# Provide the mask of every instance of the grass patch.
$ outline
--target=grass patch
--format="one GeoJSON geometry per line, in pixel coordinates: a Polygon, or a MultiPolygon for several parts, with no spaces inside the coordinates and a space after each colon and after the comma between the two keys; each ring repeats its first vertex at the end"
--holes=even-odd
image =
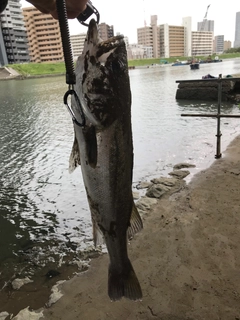
{"type": "Polygon", "coordinates": [[[12,68],[18,72],[22,75],[26,76],[43,75],[57,74],[61,74],[65,73],[65,65],[62,61],[57,63],[34,63],[16,64],[12,64],[8,66],[12,68]]]}
{"type": "MultiPolygon", "coordinates": [[[[65,66],[64,62],[58,62],[54,63],[34,63],[16,64],[12,64],[8,66],[14,69],[20,74],[24,76],[37,76],[42,75],[63,74],[65,73],[65,66]]],[[[189,57],[172,57],[170,58],[145,59],[129,60],[128,63],[129,67],[134,67],[156,64],[160,64],[165,62],[172,63],[178,59],[180,61],[185,61],[189,59],[189,57]]],[[[219,55],[219,59],[229,59],[240,58],[240,53],[228,53],[219,55]]],[[[203,60],[207,57],[200,56],[196,57],[203,60]]],[[[215,55],[212,55],[213,59],[215,55]]]]}

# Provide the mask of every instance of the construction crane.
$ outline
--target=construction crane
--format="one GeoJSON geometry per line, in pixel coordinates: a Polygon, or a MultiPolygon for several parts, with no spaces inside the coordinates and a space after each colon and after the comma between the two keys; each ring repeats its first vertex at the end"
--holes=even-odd
{"type": "Polygon", "coordinates": [[[205,24],[206,26],[208,12],[210,5],[208,5],[207,8],[205,15],[203,19],[203,22],[201,23],[201,27],[199,31],[206,31],[204,30],[205,28],[205,24]]]}
{"type": "MultiPolygon", "coordinates": [[[[201,23],[199,30],[198,42],[200,42],[201,34],[201,32],[205,31],[205,24],[206,26],[208,12],[210,5],[209,6],[208,4],[207,9],[202,22],[201,23]]],[[[194,62],[193,64],[194,57],[192,60],[192,64],[191,62],[190,67],[192,69],[199,69],[199,62],[195,61],[194,62]]],[[[196,44],[195,47],[193,51],[193,56],[195,56],[199,53],[198,52],[196,44]]]]}

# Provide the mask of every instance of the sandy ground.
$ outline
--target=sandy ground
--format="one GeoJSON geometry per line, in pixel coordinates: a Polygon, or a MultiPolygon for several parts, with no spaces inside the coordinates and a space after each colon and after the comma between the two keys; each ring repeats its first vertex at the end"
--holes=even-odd
{"type": "Polygon", "coordinates": [[[111,302],[107,295],[107,284],[108,256],[104,255],[92,261],[90,269],[62,285],[61,289],[64,295],[58,302],[44,312],[45,319],[57,319],[68,320],[81,319],[86,320],[125,319],[198,320],[235,320],[240,319],[240,174],[240,135],[229,146],[222,159],[216,160],[211,167],[197,174],[189,185],[179,192],[164,196],[144,220],[144,230],[137,235],[129,246],[129,255],[141,284],[143,292],[143,301],[134,302],[123,299],[118,302],[111,302]]]}

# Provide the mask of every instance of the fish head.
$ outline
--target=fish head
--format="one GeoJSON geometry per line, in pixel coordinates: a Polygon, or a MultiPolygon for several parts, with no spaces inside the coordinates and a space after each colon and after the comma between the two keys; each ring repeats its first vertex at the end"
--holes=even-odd
{"type": "Polygon", "coordinates": [[[87,120],[96,126],[107,127],[117,119],[127,113],[130,114],[131,99],[131,95],[128,70],[127,53],[123,35],[116,36],[104,41],[100,40],[97,23],[93,18],[90,23],[82,54],[79,58],[76,66],[77,88],[84,111],[87,120]]]}

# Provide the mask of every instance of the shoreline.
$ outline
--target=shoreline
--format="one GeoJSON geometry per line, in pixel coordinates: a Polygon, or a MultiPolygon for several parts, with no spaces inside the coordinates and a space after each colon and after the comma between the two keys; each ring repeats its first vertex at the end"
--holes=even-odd
{"type": "Polygon", "coordinates": [[[123,299],[118,302],[111,302],[107,295],[108,254],[104,254],[90,262],[90,268],[85,272],[79,274],[59,285],[59,289],[63,296],[49,308],[38,310],[40,319],[62,320],[87,319],[150,319],[154,318],[163,320],[199,319],[240,319],[240,288],[238,277],[240,266],[240,257],[238,247],[240,236],[240,201],[239,196],[240,174],[240,136],[237,136],[228,146],[221,159],[215,160],[210,167],[197,173],[187,185],[164,195],[149,211],[143,218],[144,227],[143,231],[136,235],[128,247],[129,255],[143,290],[143,301],[133,302],[123,299]]]}
{"type": "Polygon", "coordinates": [[[216,160],[209,168],[195,175],[190,183],[184,189],[165,196],[154,206],[144,220],[144,230],[137,235],[129,246],[129,255],[142,286],[143,294],[143,300],[135,303],[124,299],[118,302],[111,302],[107,295],[107,282],[108,256],[104,255],[92,261],[90,269],[60,286],[63,296],[57,303],[42,313],[46,319],[138,319],[181,319],[207,319],[216,320],[221,318],[225,320],[236,319],[240,317],[239,303],[240,299],[240,285],[238,280],[240,267],[240,259],[238,245],[240,238],[240,205],[239,194],[240,172],[240,135],[230,143],[224,154],[224,158],[216,160]]]}

